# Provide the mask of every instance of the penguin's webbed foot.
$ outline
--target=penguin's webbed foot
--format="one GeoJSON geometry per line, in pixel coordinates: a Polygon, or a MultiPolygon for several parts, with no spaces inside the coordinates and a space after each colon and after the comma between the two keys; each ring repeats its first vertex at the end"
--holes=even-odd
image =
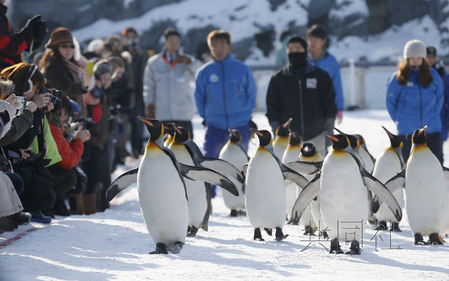
{"type": "Polygon", "coordinates": [[[258,241],[264,241],[264,239],[262,237],[260,228],[256,228],[255,227],[254,232],[253,240],[258,241]]]}
{"type": "Polygon", "coordinates": [[[272,229],[270,228],[264,228],[265,232],[270,236],[272,236],[272,229]]]}
{"type": "Polygon", "coordinates": [[[388,230],[387,224],[386,221],[380,221],[378,225],[375,229],[376,230],[388,230]]]}
{"type": "Polygon", "coordinates": [[[354,240],[351,242],[350,251],[345,254],[356,255],[360,255],[361,253],[360,243],[358,241],[354,240]]]}
{"type": "Polygon", "coordinates": [[[336,239],[331,240],[330,249],[329,253],[331,254],[333,253],[337,254],[341,254],[345,253],[341,250],[341,248],[339,244],[338,238],[334,238],[336,239]]]}
{"type": "Polygon", "coordinates": [[[399,227],[399,223],[397,222],[392,222],[391,224],[390,231],[395,232],[402,232],[402,231],[399,227]]]}
{"type": "Polygon", "coordinates": [[[440,239],[440,237],[438,233],[431,233],[429,236],[428,244],[435,245],[443,245],[443,243],[440,239]]]}
{"type": "Polygon", "coordinates": [[[231,217],[237,217],[238,215],[238,213],[236,209],[231,209],[230,216],[231,217]]]}
{"type": "Polygon", "coordinates": [[[187,237],[195,237],[198,231],[198,228],[194,226],[189,227],[190,229],[191,230],[187,233],[187,237]]]}
{"type": "Polygon", "coordinates": [[[287,238],[289,236],[288,234],[284,235],[282,229],[280,227],[276,227],[276,241],[278,241],[278,242],[283,240],[287,238]]]}
{"type": "Polygon", "coordinates": [[[172,245],[167,246],[167,250],[172,253],[175,254],[179,254],[181,251],[183,247],[184,243],[179,241],[176,242],[172,245]]]}
{"type": "Polygon", "coordinates": [[[329,239],[329,237],[326,231],[324,230],[323,229],[322,234],[323,238],[325,239],[329,239]]]}
{"type": "Polygon", "coordinates": [[[305,233],[304,231],[303,235],[314,236],[315,236],[313,228],[312,229],[311,225],[306,225],[305,228],[305,233]]]}
{"type": "Polygon", "coordinates": [[[168,254],[167,248],[165,244],[161,243],[157,243],[156,248],[156,250],[152,252],[148,253],[151,254],[168,254]]]}
{"type": "Polygon", "coordinates": [[[425,242],[422,235],[419,233],[415,233],[414,236],[415,240],[414,245],[427,245],[429,244],[425,242]]]}

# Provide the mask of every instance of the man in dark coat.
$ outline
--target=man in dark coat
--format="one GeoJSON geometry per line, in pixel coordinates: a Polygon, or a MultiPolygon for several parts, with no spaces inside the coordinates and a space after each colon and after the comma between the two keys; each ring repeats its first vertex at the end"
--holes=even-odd
{"type": "Polygon", "coordinates": [[[288,56],[289,64],[275,73],[272,77],[268,89],[266,99],[267,111],[266,115],[273,130],[275,130],[282,124],[286,122],[289,118],[293,118],[290,129],[299,133],[302,137],[304,141],[312,142],[323,156],[327,153],[327,149],[323,132],[326,127],[327,122],[333,122],[337,112],[335,100],[335,92],[332,81],[327,72],[309,63],[307,59],[307,44],[305,40],[298,36],[294,36],[288,42],[286,47],[288,56]]]}

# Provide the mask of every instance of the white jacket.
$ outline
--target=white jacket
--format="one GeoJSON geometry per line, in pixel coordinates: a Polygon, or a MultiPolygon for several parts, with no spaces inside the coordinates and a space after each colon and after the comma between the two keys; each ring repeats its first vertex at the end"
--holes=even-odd
{"type": "Polygon", "coordinates": [[[190,121],[193,117],[194,109],[193,86],[196,70],[202,65],[192,57],[188,56],[193,62],[189,64],[180,63],[175,61],[171,64],[165,60],[164,53],[159,53],[149,58],[146,66],[144,76],[144,90],[143,94],[146,105],[151,104],[155,104],[155,114],[156,118],[162,121],[174,120],[183,121],[190,121]]]}

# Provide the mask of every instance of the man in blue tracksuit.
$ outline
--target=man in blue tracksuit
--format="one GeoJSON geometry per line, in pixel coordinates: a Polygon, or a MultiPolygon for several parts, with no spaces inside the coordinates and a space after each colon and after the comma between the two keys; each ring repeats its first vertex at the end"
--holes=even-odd
{"type": "Polygon", "coordinates": [[[426,48],[423,42],[419,40],[411,40],[406,43],[402,62],[398,66],[398,71],[391,76],[388,80],[387,85],[386,106],[390,116],[397,126],[398,133],[404,142],[402,152],[405,162],[410,154],[411,140],[411,136],[415,130],[427,126],[427,145],[442,163],[441,138],[441,132],[442,128],[440,116],[441,109],[444,101],[443,84],[441,79],[437,71],[429,66],[425,60],[426,56],[426,48]]]}
{"type": "MultiPolygon", "coordinates": [[[[195,100],[199,114],[204,120],[207,126],[204,147],[205,156],[218,158],[220,150],[229,139],[229,130],[234,129],[239,130],[242,136],[241,144],[246,152],[248,148],[249,138],[249,123],[251,119],[251,115],[256,105],[256,97],[257,89],[250,68],[240,61],[233,59],[230,53],[232,48],[230,41],[230,34],[224,30],[214,30],[208,34],[207,40],[210,51],[214,60],[202,66],[198,71],[196,81],[195,100]]],[[[212,190],[212,198],[215,197],[215,187],[212,190]]]]}

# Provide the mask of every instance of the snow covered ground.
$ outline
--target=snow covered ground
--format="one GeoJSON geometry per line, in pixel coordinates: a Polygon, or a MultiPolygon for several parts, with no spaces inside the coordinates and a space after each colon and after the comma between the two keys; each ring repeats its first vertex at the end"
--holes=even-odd
{"type": "MultiPolygon", "coordinates": [[[[148,255],[155,247],[141,216],[136,186],[131,186],[113,199],[111,208],[102,213],[86,216],[57,217],[51,224],[45,225],[33,223],[0,235],[0,280],[16,281],[22,280],[212,280],[291,280],[304,277],[310,280],[346,280],[350,279],[379,280],[399,279],[404,280],[449,280],[449,248],[447,244],[440,246],[413,246],[413,236],[408,225],[406,211],[401,223],[402,233],[376,232],[367,225],[363,238],[363,253],[359,256],[328,254],[329,242],[315,237],[304,236],[302,226],[285,225],[283,232],[291,236],[279,243],[264,233],[265,242],[252,241],[253,230],[246,217],[231,218],[221,198],[221,192],[213,201],[213,214],[210,219],[208,232],[200,230],[196,238],[187,238],[182,252],[177,255],[148,255]]],[[[337,127],[346,133],[360,133],[365,137],[369,151],[376,157],[389,145],[388,137],[382,129],[381,125],[395,133],[395,127],[385,110],[364,110],[345,113],[343,123],[337,127]]],[[[200,147],[205,133],[197,116],[194,121],[195,139],[200,147]]],[[[267,119],[259,112],[253,118],[260,128],[269,129],[267,119]]],[[[114,173],[115,178],[124,169],[138,165],[134,162],[114,173]]],[[[258,145],[258,140],[252,140],[250,156],[258,145]]],[[[449,159],[449,146],[445,145],[445,159],[449,159]]],[[[342,244],[343,250],[348,251],[349,245],[342,244]]]]}

